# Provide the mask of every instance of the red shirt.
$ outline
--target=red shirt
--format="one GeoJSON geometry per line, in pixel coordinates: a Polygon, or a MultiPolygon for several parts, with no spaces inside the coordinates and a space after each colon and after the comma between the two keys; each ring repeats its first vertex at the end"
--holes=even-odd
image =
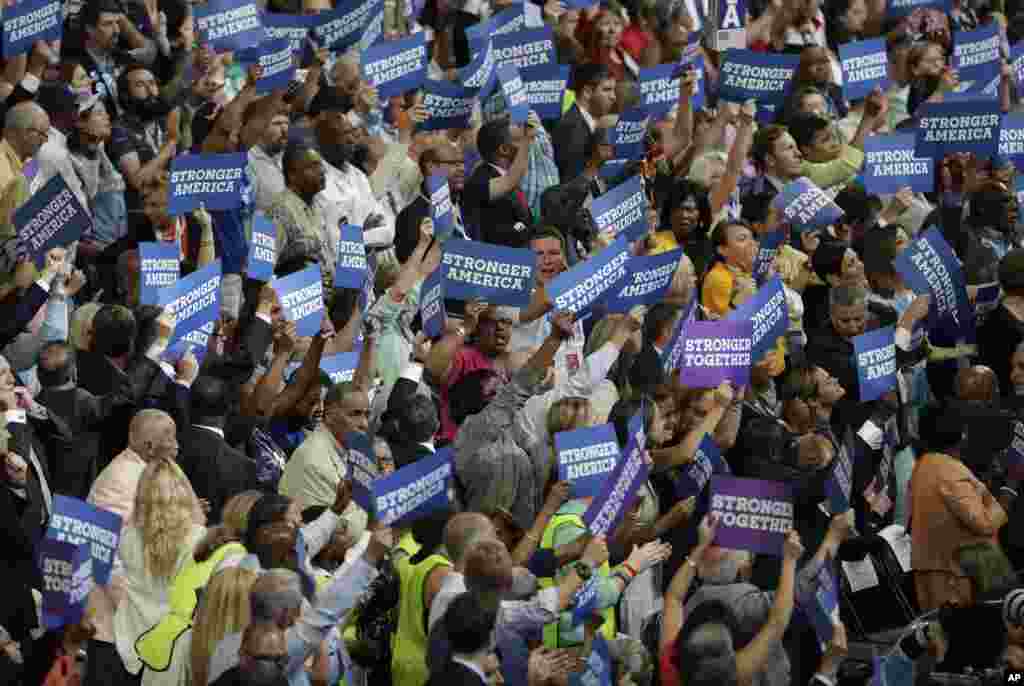
{"type": "Polygon", "coordinates": [[[503,369],[496,368],[493,359],[486,356],[475,347],[468,345],[463,345],[456,353],[452,361],[447,383],[443,384],[440,390],[441,406],[441,426],[439,439],[453,441],[457,433],[458,428],[452,419],[449,407],[449,391],[451,387],[468,374],[480,370],[493,370],[499,372],[503,382],[508,382],[507,375],[503,369]]]}

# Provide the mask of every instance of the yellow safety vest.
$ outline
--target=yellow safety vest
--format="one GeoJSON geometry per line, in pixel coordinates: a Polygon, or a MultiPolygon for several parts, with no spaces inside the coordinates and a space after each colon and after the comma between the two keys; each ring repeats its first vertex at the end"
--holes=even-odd
{"type": "MultiPolygon", "coordinates": [[[[544,532],[541,543],[541,549],[554,549],[554,542],[556,534],[559,528],[565,525],[571,525],[582,528],[586,528],[581,516],[577,514],[556,514],[550,521],[544,532]]],[[[603,611],[605,620],[600,629],[601,634],[608,640],[614,639],[616,634],[615,607],[609,607],[603,611]]],[[[559,621],[544,625],[544,647],[552,648],[567,647],[559,645],[559,621]]],[[[606,577],[610,575],[610,566],[607,561],[593,573],[606,577]]],[[[547,588],[555,585],[555,580],[549,577],[537,579],[541,588],[547,588]]]]}
{"type": "Polygon", "coordinates": [[[438,567],[452,565],[447,558],[434,553],[415,565],[409,563],[410,558],[403,557],[394,564],[400,579],[400,590],[398,624],[392,643],[392,683],[396,686],[424,686],[430,677],[426,663],[427,639],[424,597],[425,583],[431,572],[438,567]]]}
{"type": "Polygon", "coordinates": [[[232,554],[246,554],[246,548],[239,543],[229,543],[219,547],[210,558],[200,564],[192,560],[175,576],[170,588],[169,612],[154,626],[138,637],[135,644],[135,649],[140,659],[147,668],[153,671],[162,672],[168,669],[171,663],[175,644],[178,638],[191,628],[198,601],[197,590],[205,586],[213,572],[225,557],[232,554]]]}

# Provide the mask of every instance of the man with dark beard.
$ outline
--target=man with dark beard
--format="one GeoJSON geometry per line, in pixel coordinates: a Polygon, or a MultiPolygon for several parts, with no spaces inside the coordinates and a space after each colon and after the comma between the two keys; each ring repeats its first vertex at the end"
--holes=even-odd
{"type": "Polygon", "coordinates": [[[172,109],[159,95],[159,85],[152,73],[142,65],[133,65],[125,70],[118,79],[119,100],[124,113],[113,127],[109,149],[110,157],[118,167],[127,184],[125,199],[130,223],[142,217],[142,191],[148,185],[155,182],[176,152],[177,131],[169,131],[165,118],[172,109]]]}
{"type": "Polygon", "coordinates": [[[288,140],[289,120],[287,113],[283,111],[273,116],[268,127],[264,129],[259,140],[248,152],[248,171],[254,187],[254,198],[257,208],[262,209],[268,208],[276,196],[286,188],[282,164],[283,151],[288,140]]]}
{"type": "Polygon", "coordinates": [[[284,151],[282,161],[286,187],[275,199],[266,212],[268,219],[277,227],[276,248],[278,270],[290,265],[311,261],[319,262],[323,281],[328,287],[332,286],[334,273],[333,248],[328,248],[328,234],[322,209],[313,199],[323,190],[325,181],[324,163],[319,153],[306,145],[299,144],[290,146],[284,151]]]}
{"type": "Polygon", "coordinates": [[[455,220],[454,234],[460,238],[465,237],[461,213],[461,197],[465,184],[465,166],[461,150],[456,146],[447,142],[434,145],[421,152],[419,166],[424,180],[421,185],[418,197],[399,214],[396,222],[395,251],[399,262],[404,263],[412,254],[419,239],[419,227],[423,219],[429,217],[431,204],[426,186],[426,180],[435,175],[445,176],[448,180],[455,220]]]}
{"type": "Polygon", "coordinates": [[[376,199],[368,178],[363,169],[369,152],[365,132],[352,124],[345,112],[349,108],[345,98],[331,91],[323,91],[314,101],[311,108],[315,113],[314,123],[317,145],[324,160],[325,186],[316,199],[326,220],[328,246],[333,266],[335,247],[339,244],[339,224],[351,224],[363,227],[363,239],[369,253],[391,249],[395,233],[394,221],[376,199]]]}

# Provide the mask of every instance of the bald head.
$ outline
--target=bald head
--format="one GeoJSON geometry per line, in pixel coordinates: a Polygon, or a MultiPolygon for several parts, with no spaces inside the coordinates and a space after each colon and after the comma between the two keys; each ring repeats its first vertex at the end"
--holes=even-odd
{"type": "Polygon", "coordinates": [[[444,545],[452,562],[459,568],[463,564],[465,555],[473,544],[484,539],[496,539],[496,531],[491,521],[482,514],[469,512],[458,514],[451,518],[446,526],[444,534],[444,545]]]}
{"type": "Polygon", "coordinates": [[[503,593],[512,588],[515,578],[514,573],[515,565],[504,543],[495,539],[483,539],[469,546],[463,565],[467,588],[474,591],[503,593]]]}
{"type": "Polygon", "coordinates": [[[285,633],[278,625],[270,622],[253,622],[247,626],[243,634],[239,657],[239,669],[242,679],[238,682],[253,686],[274,686],[281,683],[287,683],[282,668],[287,659],[287,643],[285,633]]]}
{"type": "Polygon", "coordinates": [[[955,380],[955,394],[957,399],[965,402],[984,403],[992,402],[998,394],[998,380],[992,369],[986,366],[976,365],[959,370],[955,380]]]}
{"type": "Polygon", "coordinates": [[[174,420],[165,412],[155,409],[144,409],[135,414],[129,428],[129,447],[144,460],[149,461],[161,458],[176,459],[177,454],[176,429],[174,420]]]}

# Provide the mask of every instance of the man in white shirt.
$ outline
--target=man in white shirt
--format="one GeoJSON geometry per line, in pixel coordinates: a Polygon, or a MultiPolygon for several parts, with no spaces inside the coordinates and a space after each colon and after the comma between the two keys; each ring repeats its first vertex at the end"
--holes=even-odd
{"type": "Polygon", "coordinates": [[[268,208],[273,202],[274,198],[285,190],[285,182],[282,164],[283,152],[288,140],[289,122],[288,115],[282,112],[272,118],[269,126],[263,133],[258,143],[248,150],[248,165],[249,177],[253,186],[256,207],[261,210],[268,208]]]}
{"type": "Polygon", "coordinates": [[[325,186],[315,199],[324,215],[328,236],[328,250],[334,254],[340,237],[340,224],[345,223],[363,227],[363,238],[368,250],[378,251],[390,248],[393,242],[395,230],[394,221],[374,196],[368,177],[357,165],[369,153],[361,130],[353,126],[344,114],[345,100],[337,94],[323,94],[315,101],[319,109],[315,119],[315,130],[318,147],[325,161],[325,186]]]}

